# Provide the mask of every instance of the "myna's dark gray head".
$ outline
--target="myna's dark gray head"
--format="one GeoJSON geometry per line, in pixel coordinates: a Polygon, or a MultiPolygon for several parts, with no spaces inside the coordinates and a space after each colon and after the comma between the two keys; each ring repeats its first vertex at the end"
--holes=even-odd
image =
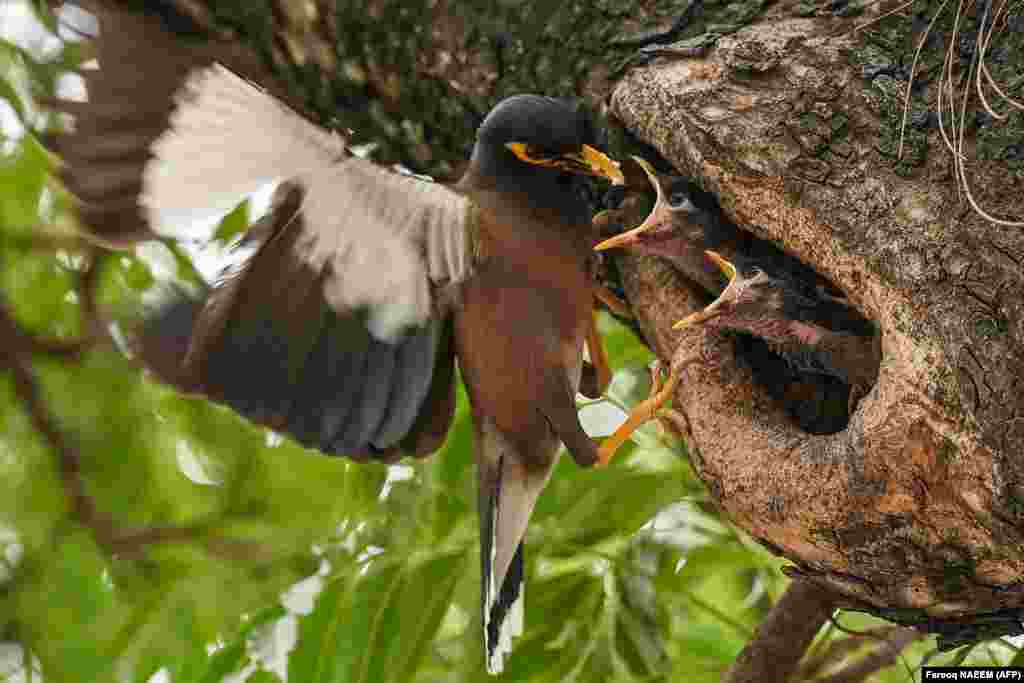
{"type": "Polygon", "coordinates": [[[578,150],[584,144],[594,145],[598,143],[589,113],[579,100],[524,94],[509,97],[501,101],[490,111],[478,129],[477,137],[480,144],[496,146],[517,142],[533,145],[554,152],[578,150]]]}
{"type": "Polygon", "coordinates": [[[475,172],[485,176],[504,177],[533,174],[540,168],[604,177],[616,182],[622,182],[622,177],[617,165],[594,147],[598,142],[594,124],[582,101],[525,94],[507,98],[494,107],[479,127],[472,160],[475,172]]]}

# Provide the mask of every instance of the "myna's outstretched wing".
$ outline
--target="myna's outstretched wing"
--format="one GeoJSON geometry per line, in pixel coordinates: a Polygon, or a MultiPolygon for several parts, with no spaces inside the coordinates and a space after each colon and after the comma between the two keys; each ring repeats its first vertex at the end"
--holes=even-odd
{"type": "MultiPolygon", "coordinates": [[[[299,209],[304,195],[298,187],[290,186],[281,191],[269,236],[237,271],[226,277],[210,296],[193,326],[179,386],[227,403],[247,417],[293,435],[300,443],[325,451],[360,458],[398,455],[396,448],[409,453],[428,454],[442,442],[454,407],[453,354],[448,316],[427,314],[422,322],[391,338],[376,337],[371,330],[374,304],[364,302],[352,307],[345,299],[332,300],[332,289],[343,287],[330,260],[321,263],[315,256],[320,243],[309,245],[311,217],[306,209],[299,209]]],[[[153,320],[141,338],[142,344],[162,344],[169,336],[158,328],[162,315],[153,320]]],[[[378,274],[364,270],[364,277],[372,281],[378,274]]],[[[386,260],[376,270],[387,271],[386,260]]]]}
{"type": "Polygon", "coordinates": [[[335,162],[349,156],[342,138],[311,123],[252,83],[240,77],[218,62],[209,66],[193,70],[173,96],[176,105],[168,120],[168,126],[152,143],[149,150],[152,155],[142,169],[142,190],[139,198],[153,232],[171,236],[187,234],[196,223],[224,214],[245,197],[270,182],[292,178],[307,186],[335,162]]]}
{"type": "Polygon", "coordinates": [[[163,375],[186,389],[223,401],[245,416],[295,436],[302,443],[330,453],[383,458],[408,448],[422,453],[442,440],[451,414],[452,350],[448,316],[439,293],[456,286],[472,272],[474,210],[469,200],[444,186],[389,172],[348,154],[341,138],[309,122],[262,89],[209,59],[188,41],[175,40],[159,21],[100,5],[99,68],[87,77],[88,102],[57,104],[75,118],[73,132],[56,143],[66,162],[64,174],[68,187],[82,198],[85,228],[109,242],[122,243],[157,233],[171,236],[188,235],[196,221],[230,209],[247,194],[272,181],[287,181],[254,254],[215,288],[197,315],[184,315],[182,304],[155,318],[140,339],[144,359],[177,354],[181,368],[163,363],[163,375]],[[172,352],[157,332],[172,326],[167,317],[192,326],[170,337],[190,337],[186,353],[172,352]],[[165,62],[181,69],[200,64],[186,75],[161,71],[165,62]],[[164,75],[179,87],[144,87],[164,75]]]}
{"type": "Polygon", "coordinates": [[[148,212],[140,203],[144,168],[153,157],[152,144],[166,129],[178,93],[191,73],[218,60],[228,63],[236,72],[265,82],[264,71],[257,57],[236,44],[222,45],[176,35],[167,29],[162,18],[116,1],[84,3],[96,20],[97,34],[89,41],[99,67],[86,66],[82,72],[88,100],[58,99],[51,103],[55,109],[71,115],[73,130],[55,139],[55,150],[66,162],[62,170],[63,181],[79,201],[79,216],[94,238],[108,245],[123,246],[152,236],[148,222],[148,212]]]}

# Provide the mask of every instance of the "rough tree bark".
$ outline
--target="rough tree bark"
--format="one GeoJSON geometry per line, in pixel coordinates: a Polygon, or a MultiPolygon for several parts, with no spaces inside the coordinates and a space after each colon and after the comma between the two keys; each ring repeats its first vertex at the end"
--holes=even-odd
{"type": "MultiPolygon", "coordinates": [[[[662,358],[680,351],[704,362],[689,365],[676,399],[689,424],[694,464],[732,519],[799,565],[801,574],[869,606],[894,610],[905,623],[926,623],[1021,606],[1024,601],[1024,551],[1021,521],[1024,432],[1024,325],[1022,321],[1024,231],[987,222],[974,213],[957,190],[938,130],[914,133],[931,152],[911,166],[887,156],[884,139],[893,135],[893,91],[864,78],[859,44],[846,21],[791,18],[775,13],[724,39],[704,57],[669,60],[628,73],[612,95],[612,111],[684,173],[699,179],[740,226],[777,243],[836,283],[882,331],[883,358],[878,381],[841,433],[822,437],[803,434],[776,408],[735,357],[730,342],[702,332],[671,334],[666,326],[691,305],[685,296],[667,292],[661,265],[634,261],[627,269],[627,289],[662,358]]],[[[974,159],[981,146],[972,130],[967,147],[973,195],[1001,216],[1024,217],[1022,179],[1001,163],[974,159]]]]}
{"type": "Polygon", "coordinates": [[[821,627],[828,619],[835,608],[834,599],[812,583],[798,581],[793,583],[761,623],[750,643],[740,654],[724,678],[725,683],[784,683],[788,680],[792,680],[802,657],[821,627]]]}
{"type": "MultiPolygon", "coordinates": [[[[378,158],[444,177],[457,175],[480,115],[501,96],[520,91],[585,95],[594,102],[609,101],[612,115],[717,198],[737,225],[777,244],[833,281],[882,332],[883,357],[879,378],[841,433],[821,437],[802,433],[754,380],[729,340],[700,331],[672,332],[670,325],[703,302],[661,262],[628,256],[621,259],[624,285],[647,338],[662,360],[694,358],[674,399],[687,418],[691,459],[719,503],[735,522],[797,564],[796,573],[844,596],[848,606],[873,610],[905,623],[955,630],[978,614],[1024,606],[1024,231],[981,219],[958,193],[950,156],[926,113],[937,89],[916,89],[905,156],[896,158],[906,74],[920,30],[908,14],[856,34],[853,27],[896,7],[896,3],[867,4],[860,19],[842,18],[844,2],[822,7],[807,2],[741,3],[566,1],[558,3],[381,0],[254,3],[179,0],[176,4],[223,36],[243,33],[256,44],[303,105],[329,124],[358,130],[359,138],[379,143],[378,158]],[[689,41],[645,64],[629,61],[638,45],[651,39],[689,41]]],[[[970,180],[974,196],[1001,217],[1024,217],[1024,182],[1005,151],[1020,141],[1020,119],[1012,119],[998,143],[981,123],[967,132],[970,180]]]]}

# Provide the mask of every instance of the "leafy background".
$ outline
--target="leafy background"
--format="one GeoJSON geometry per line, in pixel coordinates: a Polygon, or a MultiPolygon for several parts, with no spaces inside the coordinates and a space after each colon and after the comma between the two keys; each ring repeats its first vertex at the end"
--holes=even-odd
{"type": "MultiPolygon", "coordinates": [[[[27,366],[39,384],[41,404],[67,442],[64,452],[40,431],[11,371],[0,368],[0,681],[459,681],[484,679],[478,608],[478,549],[470,423],[465,395],[460,393],[455,425],[443,449],[427,461],[388,467],[327,458],[243,421],[228,410],[172,391],[152,381],[118,344],[172,286],[195,287],[220,250],[153,242],[132,252],[101,253],[76,240],[73,204],[54,175],[58,162],[41,143],[64,123],[37,106],[40,95],[76,91],[76,70],[89,54],[40,2],[0,2],[0,303],[11,309],[20,326],[42,340],[76,340],[88,327],[90,300],[109,323],[110,340],[78,354],[35,353],[27,366]],[[72,498],[75,481],[97,509],[90,518],[72,498]],[[68,447],[78,455],[81,472],[74,477],[66,471],[68,447]]],[[[564,457],[538,506],[528,537],[527,631],[515,647],[503,679],[528,681],[717,681],[787,584],[776,559],[717,514],[686,461],[685,448],[652,424],[644,427],[609,469],[582,471],[564,457]]],[[[588,429],[599,436],[647,391],[646,366],[652,357],[627,328],[606,317],[600,322],[616,374],[607,399],[581,406],[588,429]]],[[[865,653],[874,642],[830,625],[823,630],[810,657],[825,663],[819,675],[865,653]]],[[[1007,663],[1018,654],[1011,641],[995,641],[934,659],[930,662],[1007,663]]],[[[916,681],[916,669],[933,650],[932,641],[919,641],[876,681],[916,681]]],[[[229,245],[249,221],[246,204],[219,223],[213,247],[229,245]]],[[[840,619],[849,630],[880,629],[882,622],[849,613],[840,619]]]]}

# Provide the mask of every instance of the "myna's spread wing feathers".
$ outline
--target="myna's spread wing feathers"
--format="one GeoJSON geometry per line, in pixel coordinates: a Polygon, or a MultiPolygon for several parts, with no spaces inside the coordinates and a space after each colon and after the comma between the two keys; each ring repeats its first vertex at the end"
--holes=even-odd
{"type": "Polygon", "coordinates": [[[404,327],[420,324],[431,315],[432,298],[431,285],[444,286],[464,280],[472,272],[475,208],[467,198],[442,185],[384,171],[371,163],[353,157],[311,178],[302,211],[305,225],[294,248],[313,268],[326,270],[325,295],[335,310],[368,306],[370,330],[380,339],[394,339],[404,327]]]}
{"type": "Polygon", "coordinates": [[[74,129],[54,143],[66,162],[62,173],[70,190],[81,199],[81,218],[91,232],[108,243],[125,244],[158,232],[171,235],[187,234],[197,220],[228,211],[249,193],[272,181],[293,180],[305,189],[303,231],[293,247],[315,269],[328,269],[328,300],[337,308],[369,307],[371,330],[380,338],[394,339],[404,326],[422,324],[431,314],[430,282],[454,283],[469,273],[471,245],[465,234],[470,202],[445,187],[394,174],[348,156],[342,138],[311,123],[265,91],[221,65],[212,63],[213,45],[171,34],[158,17],[120,7],[116,2],[95,3],[100,33],[95,41],[100,67],[86,71],[87,102],[58,101],[55,107],[74,115],[74,129]]]}
{"type": "MultiPolygon", "coordinates": [[[[218,64],[193,72],[175,98],[178,103],[164,132],[151,145],[152,158],[130,172],[142,172],[131,184],[152,229],[171,234],[186,232],[197,220],[228,210],[249,193],[274,180],[292,180],[304,189],[301,219],[287,246],[297,257],[322,279],[327,301],[337,312],[366,307],[371,331],[378,339],[394,342],[405,328],[424,324],[432,312],[431,283],[442,285],[462,280],[471,271],[471,205],[469,200],[444,186],[386,171],[370,163],[347,155],[341,139],[305,120],[267,93],[218,64]]],[[[93,167],[72,161],[69,177],[87,176],[93,167]]]]}
{"type": "Polygon", "coordinates": [[[248,77],[262,77],[263,70],[256,55],[234,45],[229,47],[182,39],[168,31],[160,18],[118,2],[95,2],[88,7],[96,19],[98,33],[91,41],[98,66],[81,70],[88,97],[86,101],[59,99],[52,102],[54,108],[72,116],[72,131],[54,139],[55,150],[65,161],[61,174],[66,185],[79,200],[80,218],[96,239],[120,247],[151,236],[147,212],[139,203],[144,166],[152,159],[151,143],[166,129],[176,95],[192,71],[212,64],[215,54],[248,77]]]}
{"type": "MultiPolygon", "coordinates": [[[[182,373],[162,372],[177,384],[227,403],[244,416],[292,435],[304,445],[356,457],[388,457],[400,446],[418,451],[439,444],[451,415],[451,343],[442,343],[449,316],[434,293],[456,286],[472,272],[474,209],[468,199],[445,186],[389,172],[347,154],[340,139],[306,121],[265,92],[217,64],[194,73],[175,97],[178,103],[167,128],[152,144],[153,156],[141,165],[140,202],[143,216],[158,230],[181,232],[212,206],[222,211],[266,182],[286,178],[284,199],[274,207],[270,229],[253,255],[215,288],[197,319],[182,373]],[[428,392],[436,393],[439,404],[426,405],[428,392]],[[434,368],[448,369],[435,378],[434,368]]],[[[72,160],[72,174],[89,172],[72,160]]],[[[159,315],[151,329],[162,326],[159,315]]]]}
{"type": "MultiPolygon", "coordinates": [[[[403,453],[427,454],[441,445],[454,409],[453,358],[449,316],[429,314],[421,323],[392,339],[377,339],[368,327],[373,306],[365,302],[354,308],[330,301],[334,264],[309,259],[308,216],[298,209],[304,196],[298,186],[285,186],[273,211],[269,235],[254,254],[213,290],[191,328],[191,339],[181,372],[173,372],[174,362],[156,363],[160,350],[182,334],[167,334],[175,319],[180,319],[181,304],[171,306],[149,322],[140,337],[141,354],[167,381],[226,403],[247,418],[292,435],[302,444],[328,452],[357,458],[391,458],[403,453]]],[[[180,352],[176,345],[167,355],[180,352]]]]}
{"type": "Polygon", "coordinates": [[[200,221],[225,213],[245,197],[270,182],[295,178],[304,185],[347,154],[344,142],[340,137],[311,123],[288,108],[277,99],[219,64],[193,71],[175,97],[177,105],[170,117],[168,128],[151,146],[154,157],[144,168],[141,200],[155,232],[178,236],[200,221]]]}
{"type": "MultiPolygon", "coordinates": [[[[439,288],[455,286],[472,272],[473,208],[468,199],[443,186],[388,172],[354,156],[329,164],[325,156],[322,167],[298,175],[294,199],[277,207],[280,223],[251,259],[216,290],[200,318],[186,364],[198,390],[228,403],[244,415],[293,435],[302,443],[330,453],[373,458],[400,445],[417,453],[440,443],[451,417],[451,346],[439,344],[448,316],[433,296],[439,288]],[[439,403],[427,403],[427,394],[436,383],[439,403]],[[435,367],[449,370],[434,378],[435,367]]],[[[280,144],[308,148],[291,156],[296,164],[316,162],[315,134],[299,117],[283,110],[282,127],[265,135],[280,135],[280,144]]],[[[201,97],[181,105],[182,119],[190,115],[189,107],[215,107],[216,100],[201,97]]],[[[252,97],[270,98],[243,82],[252,97]]]]}

